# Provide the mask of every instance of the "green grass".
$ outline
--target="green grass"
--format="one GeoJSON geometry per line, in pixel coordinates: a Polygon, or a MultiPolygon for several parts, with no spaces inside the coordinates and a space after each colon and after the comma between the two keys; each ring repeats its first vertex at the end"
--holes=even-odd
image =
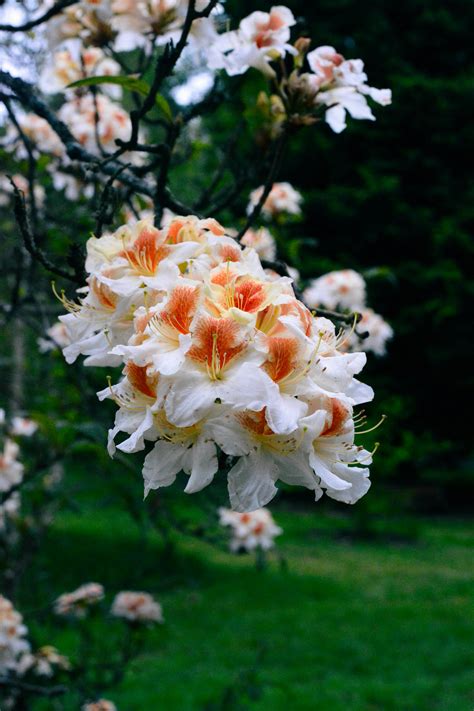
{"type": "MultiPolygon", "coordinates": [[[[468,711],[472,710],[474,616],[472,602],[472,536],[466,521],[423,521],[416,543],[358,542],[341,536],[354,509],[344,510],[345,518],[335,519],[317,508],[294,512],[279,505],[273,512],[285,531],[278,546],[287,562],[286,569],[273,554],[265,571],[257,571],[252,556],[235,556],[197,540],[178,536],[174,550],[165,552],[153,533],[146,541],[127,516],[112,508],[82,514],[62,513],[49,532],[44,553],[44,570],[23,593],[25,617],[34,603],[93,579],[105,584],[109,599],[120,589],[146,589],[154,592],[163,605],[166,623],[147,634],[141,655],[133,661],[122,684],[104,694],[116,702],[119,711],[212,711],[232,709],[259,711],[468,711]]],[[[54,644],[74,658],[75,634],[65,626],[57,630],[49,618],[32,624],[35,641],[54,644]]],[[[105,618],[94,622],[95,632],[112,651],[121,627],[105,618]]]]}

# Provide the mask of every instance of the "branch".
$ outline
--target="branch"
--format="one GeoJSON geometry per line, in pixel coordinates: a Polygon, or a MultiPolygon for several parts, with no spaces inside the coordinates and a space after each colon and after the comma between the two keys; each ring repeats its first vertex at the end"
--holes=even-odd
{"type": "Polygon", "coordinates": [[[270,193],[280,168],[287,137],[287,132],[286,127],[284,127],[281,134],[277,140],[273,158],[269,173],[267,177],[261,197],[257,204],[255,205],[244,226],[239,233],[236,239],[240,242],[240,241],[250,227],[256,222],[262,211],[264,204],[270,193]]]}
{"type": "MultiPolygon", "coordinates": [[[[85,163],[90,164],[97,170],[110,176],[115,174],[117,170],[126,165],[120,162],[106,160],[102,162],[100,158],[89,152],[76,140],[68,128],[44,102],[35,95],[35,87],[22,79],[12,76],[7,72],[0,69],[0,82],[4,84],[14,92],[16,100],[23,106],[42,118],[45,119],[61,140],[70,159],[85,163]]],[[[154,195],[152,186],[130,173],[121,175],[121,182],[132,188],[136,191],[150,197],[154,195]]]]}
{"type": "Polygon", "coordinates": [[[84,278],[77,274],[73,274],[55,265],[46,255],[37,244],[35,237],[31,229],[25,205],[23,194],[18,188],[12,179],[9,178],[14,190],[14,214],[26,249],[31,256],[49,271],[64,278],[75,282],[83,286],[84,278]]]}
{"type": "Polygon", "coordinates": [[[28,21],[21,25],[16,26],[5,24],[0,26],[0,31],[4,31],[12,33],[16,32],[27,31],[45,22],[56,15],[62,12],[62,10],[78,2],[78,0],[58,0],[50,9],[36,19],[28,21]]]}
{"type": "Polygon", "coordinates": [[[25,682],[17,679],[6,677],[0,677],[0,687],[5,687],[15,689],[42,696],[49,697],[58,696],[64,694],[69,690],[65,685],[58,685],[49,687],[45,687],[25,682]]]}

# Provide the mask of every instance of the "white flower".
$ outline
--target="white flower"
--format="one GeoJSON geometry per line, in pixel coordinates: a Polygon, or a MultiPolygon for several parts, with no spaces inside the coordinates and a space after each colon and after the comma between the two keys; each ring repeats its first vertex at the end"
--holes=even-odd
{"type": "Polygon", "coordinates": [[[338,307],[355,311],[360,310],[364,307],[366,295],[366,286],[363,277],[358,273],[350,269],[345,269],[328,273],[312,281],[303,293],[303,297],[306,303],[312,308],[325,307],[329,309],[335,309],[338,307]]]}
{"type": "Polygon", "coordinates": [[[290,34],[290,28],[296,23],[291,10],[283,6],[273,6],[269,13],[259,11],[255,11],[241,21],[238,30],[227,32],[219,36],[209,50],[208,59],[208,66],[213,69],[224,69],[230,75],[242,74],[252,67],[271,77],[275,75],[274,71],[270,65],[271,61],[284,57],[286,53],[297,54],[296,50],[289,44],[290,34]]]}
{"type": "Polygon", "coordinates": [[[283,533],[283,529],[276,525],[270,512],[268,509],[263,508],[247,513],[240,513],[224,508],[219,508],[220,523],[224,526],[230,526],[232,530],[232,537],[229,544],[232,551],[237,551],[242,548],[249,551],[259,548],[264,550],[268,550],[275,546],[274,538],[283,533]]]}
{"type": "Polygon", "coordinates": [[[262,260],[266,260],[273,261],[276,257],[276,245],[274,237],[268,229],[264,227],[260,227],[259,229],[248,229],[240,242],[245,246],[253,248],[262,260]]]}
{"type": "MultiPolygon", "coordinates": [[[[109,57],[107,57],[101,49],[97,47],[85,48],[72,42],[68,47],[58,51],[52,56],[50,64],[46,66],[40,77],[39,84],[41,91],[50,94],[63,92],[69,84],[82,79],[94,76],[114,76],[119,75],[121,70],[119,64],[109,57]]],[[[116,85],[103,84],[104,91],[116,99],[121,97],[121,87],[116,85]]]]}
{"type": "Polygon", "coordinates": [[[70,664],[68,658],[63,655],[59,654],[58,650],[52,646],[48,645],[40,648],[34,653],[28,652],[21,656],[18,664],[17,671],[18,675],[23,675],[29,672],[39,676],[52,677],[57,670],[66,670],[70,669],[70,664]]]}
{"type": "Polygon", "coordinates": [[[379,356],[385,355],[386,351],[386,342],[392,338],[394,333],[392,328],[382,317],[369,308],[366,308],[361,311],[362,317],[355,328],[349,335],[344,347],[351,350],[357,350],[370,351],[379,356]],[[366,332],[369,334],[367,338],[360,338],[359,334],[366,332]]]}
{"type": "Polygon", "coordinates": [[[331,46],[320,46],[307,55],[308,62],[313,73],[302,75],[311,89],[315,92],[315,104],[329,107],[325,113],[325,119],[335,133],[339,133],[346,128],[346,111],[355,119],[376,120],[367,102],[366,96],[383,106],[391,104],[391,91],[387,89],[378,90],[367,85],[367,75],[364,71],[364,65],[361,59],[353,59],[347,60],[331,46]]]}
{"type": "Polygon", "coordinates": [[[104,596],[104,590],[103,586],[97,583],[87,583],[70,593],[65,593],[58,597],[54,604],[54,610],[57,615],[69,615],[80,618],[85,617],[90,607],[93,606],[102,600],[104,596]]]}
{"type": "MultiPolygon", "coordinates": [[[[46,120],[34,114],[18,114],[18,122],[23,133],[32,143],[36,153],[44,154],[48,154],[55,157],[63,157],[65,152],[62,142],[46,120]]],[[[14,150],[18,159],[27,159],[28,155],[22,140],[13,124],[9,122],[7,130],[7,139],[5,147],[8,150],[14,150]]]]}
{"type": "Polygon", "coordinates": [[[0,594],[0,674],[4,675],[12,671],[16,671],[19,660],[22,654],[29,652],[30,647],[28,642],[25,638],[28,631],[24,624],[21,614],[17,612],[10,601],[0,594]]]}
{"type": "Polygon", "coordinates": [[[295,297],[291,278],[267,274],[254,248],[237,244],[214,219],[172,216],[159,230],[148,219],[119,228],[116,232],[88,240],[86,267],[90,277],[77,306],[63,298],[71,313],[60,320],[67,325],[70,343],[63,351],[70,363],[82,352],[88,364],[122,365],[123,379],[99,392],[99,399],[112,398],[118,406],[114,425],[109,431],[108,450],[112,457],[116,449],[128,454],[147,449],[143,467],[145,492],[172,484],[181,470],[189,477],[185,491],[192,494],[210,484],[218,469],[219,450],[236,459],[227,476],[231,506],[242,513],[263,507],[275,494],[277,480],[308,487],[318,499],[324,489],[337,498],[340,490],[350,490],[343,500],[355,500],[365,488],[358,483],[367,477],[350,469],[359,458],[350,433],[353,406],[373,399],[372,389],[355,379],[366,363],[366,354],[342,352],[341,339],[330,320],[317,318],[295,297]],[[332,428],[335,402],[341,403],[346,431],[337,439],[332,428]],[[121,432],[126,437],[115,441],[121,432]]]}
{"type": "Polygon", "coordinates": [[[111,609],[112,615],[134,622],[144,623],[151,622],[163,622],[162,608],[149,593],[144,592],[122,591],[116,595],[111,609]]]}
{"type": "Polygon", "coordinates": [[[21,505],[21,498],[19,492],[13,492],[2,505],[0,503],[0,533],[2,533],[8,529],[8,525],[10,521],[13,521],[18,518],[21,505]]]}
{"type": "Polygon", "coordinates": [[[0,492],[7,491],[21,482],[23,478],[24,468],[22,464],[17,459],[19,452],[19,448],[17,444],[8,438],[5,440],[3,452],[0,455],[0,492]]]}
{"type": "MultiPolygon", "coordinates": [[[[6,206],[11,204],[13,195],[13,187],[7,176],[0,176],[0,206],[6,206]]],[[[30,190],[30,185],[27,179],[22,174],[14,174],[12,179],[16,186],[24,195],[27,200],[29,198],[30,190]]],[[[37,208],[41,208],[43,206],[46,194],[43,186],[36,184],[34,186],[34,195],[37,208]]]]}
{"type": "Polygon", "coordinates": [[[38,338],[37,342],[40,352],[43,353],[60,348],[64,348],[71,343],[70,342],[67,332],[67,327],[59,321],[58,321],[46,331],[47,338],[38,338]]]}
{"type": "Polygon", "coordinates": [[[36,432],[38,428],[38,424],[34,421],[30,419],[22,417],[16,416],[12,418],[10,433],[16,436],[23,436],[30,437],[36,432]]]}
{"type": "Polygon", "coordinates": [[[117,708],[113,702],[109,700],[104,699],[100,699],[94,702],[88,703],[82,706],[82,711],[117,711],[117,708]]]}
{"type": "Polygon", "coordinates": [[[72,98],[65,102],[58,112],[58,118],[66,124],[77,141],[87,150],[92,153],[98,154],[101,148],[107,151],[114,151],[117,147],[115,142],[118,138],[125,141],[130,138],[131,126],[129,115],[122,107],[114,103],[106,96],[101,94],[94,97],[88,94],[84,96],[72,98]]]}
{"type": "MultiPolygon", "coordinates": [[[[263,205],[262,214],[266,219],[271,219],[283,213],[293,215],[297,215],[301,214],[301,203],[303,199],[301,194],[288,182],[283,182],[274,184],[268,196],[263,205]]],[[[258,204],[262,196],[264,188],[261,186],[250,193],[250,200],[247,209],[247,213],[250,214],[255,206],[258,204]]]]}

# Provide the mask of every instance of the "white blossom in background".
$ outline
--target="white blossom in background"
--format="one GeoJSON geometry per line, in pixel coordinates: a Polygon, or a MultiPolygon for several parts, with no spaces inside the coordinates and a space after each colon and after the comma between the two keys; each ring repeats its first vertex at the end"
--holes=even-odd
{"type": "MultiPolygon", "coordinates": [[[[54,189],[58,191],[64,191],[64,196],[71,201],[76,201],[82,198],[90,199],[94,193],[94,185],[91,183],[86,183],[75,175],[61,171],[61,165],[54,162],[48,165],[47,169],[51,176],[53,183],[54,189]]],[[[62,164],[65,167],[70,165],[67,159],[62,164]]]]}
{"type": "Polygon", "coordinates": [[[310,282],[309,286],[304,290],[303,295],[305,302],[312,308],[323,306],[329,309],[341,308],[355,311],[360,310],[364,307],[366,296],[366,286],[365,281],[359,273],[350,269],[345,269],[328,273],[310,282]]]}
{"type": "Polygon", "coordinates": [[[104,150],[113,152],[117,147],[115,141],[117,139],[128,140],[130,136],[131,126],[129,115],[120,105],[114,103],[107,96],[101,95],[94,96],[87,95],[70,99],[63,104],[58,113],[58,117],[66,124],[78,142],[89,152],[97,154],[102,146],[104,150]],[[98,121],[96,126],[96,108],[98,116],[98,121]]]}
{"type": "Polygon", "coordinates": [[[231,527],[232,537],[229,544],[231,550],[235,552],[241,549],[251,551],[259,548],[266,550],[273,548],[275,544],[274,539],[283,533],[283,530],[275,524],[273,517],[268,509],[263,508],[247,513],[239,513],[226,508],[219,508],[220,525],[231,527]]]}
{"type": "Polygon", "coordinates": [[[346,341],[342,346],[348,350],[357,350],[370,351],[379,356],[385,355],[387,342],[393,337],[394,333],[392,327],[384,320],[382,316],[376,313],[371,308],[365,308],[361,311],[362,317],[358,323],[356,329],[352,330],[348,336],[346,341]],[[358,335],[364,333],[369,333],[368,337],[362,338],[358,335]]]}
{"type": "Polygon", "coordinates": [[[6,437],[4,444],[3,452],[0,453],[0,492],[8,491],[12,487],[22,482],[24,471],[23,464],[18,461],[19,448],[17,444],[6,437]]]}
{"type": "MultiPolygon", "coordinates": [[[[68,85],[82,79],[94,76],[118,76],[121,72],[121,68],[117,62],[104,54],[103,50],[97,47],[85,48],[74,42],[63,49],[56,51],[52,56],[40,75],[39,84],[40,90],[47,94],[62,93],[68,85]]],[[[119,99],[122,93],[120,85],[105,84],[100,87],[113,98],[119,99]]]]}
{"type": "Polygon", "coordinates": [[[244,246],[253,248],[257,253],[260,259],[272,261],[276,258],[277,251],[275,239],[269,230],[263,226],[257,229],[248,229],[241,241],[244,246]]]}
{"type": "Polygon", "coordinates": [[[5,411],[3,408],[0,408],[0,426],[4,425],[6,420],[6,416],[5,411]]]}
{"type": "MultiPolygon", "coordinates": [[[[7,206],[11,205],[14,194],[13,188],[8,177],[0,174],[0,206],[7,206]]],[[[30,186],[28,180],[22,174],[14,174],[11,177],[17,187],[24,195],[28,199],[30,191],[30,186]]],[[[36,206],[40,208],[43,206],[46,194],[44,187],[38,184],[34,184],[34,194],[36,206]]]]}
{"type": "Polygon", "coordinates": [[[58,320],[54,325],[47,329],[46,334],[47,338],[40,337],[37,340],[38,347],[41,353],[45,353],[58,348],[65,348],[70,342],[67,333],[67,329],[65,325],[58,320]]]}
{"type": "Polygon", "coordinates": [[[65,8],[62,12],[51,19],[46,26],[47,32],[46,36],[50,49],[54,49],[68,40],[79,40],[86,46],[94,45],[101,46],[114,39],[115,33],[111,26],[112,13],[111,6],[111,0],[81,0],[70,7],[65,8]]]}
{"type": "MultiPolygon", "coordinates": [[[[31,142],[36,150],[36,154],[46,154],[51,156],[60,157],[64,156],[64,148],[62,142],[46,120],[31,113],[26,114],[18,114],[17,119],[23,133],[31,142]]],[[[11,123],[8,123],[5,146],[6,150],[14,151],[18,159],[27,159],[28,155],[26,150],[15,126],[11,123]]]]}
{"type": "MultiPolygon", "coordinates": [[[[160,45],[165,44],[172,40],[175,44],[179,39],[184,23],[188,7],[188,0],[112,0],[112,8],[113,16],[111,22],[113,29],[118,33],[114,45],[116,51],[128,51],[141,47],[150,48],[155,44],[160,45]]],[[[217,33],[213,19],[215,14],[222,11],[219,5],[208,18],[201,18],[193,21],[188,41],[193,48],[205,48],[217,38],[217,33]]],[[[200,11],[207,7],[208,0],[197,0],[195,10],[200,11]]]]}
{"type": "Polygon", "coordinates": [[[241,74],[253,67],[270,77],[276,76],[270,62],[285,57],[286,53],[297,54],[295,48],[289,44],[290,36],[290,29],[295,23],[295,19],[290,9],[284,6],[275,6],[268,12],[255,11],[241,21],[238,29],[224,33],[218,36],[214,44],[210,46],[208,56],[208,66],[212,69],[223,69],[231,76],[241,74]]]}
{"type": "Polygon", "coordinates": [[[344,500],[353,503],[367,490],[370,454],[354,443],[353,406],[373,399],[372,389],[355,379],[367,360],[364,353],[341,353],[332,323],[316,318],[294,295],[291,277],[268,277],[255,250],[237,244],[215,220],[177,216],[159,231],[149,219],[120,227],[115,233],[88,240],[86,267],[89,275],[87,288],[81,290],[78,304],[62,299],[71,313],[61,317],[72,343],[63,350],[69,363],[83,353],[89,365],[122,366],[124,379],[98,393],[100,399],[112,398],[118,406],[114,427],[110,429],[108,449],[131,453],[145,449],[147,441],[155,443],[143,461],[145,492],[172,484],[182,469],[189,477],[185,491],[192,494],[210,484],[218,468],[218,450],[237,458],[227,477],[231,507],[242,512],[256,510],[270,501],[277,492],[276,480],[306,486],[319,498],[324,489],[336,499],[344,489],[344,500]],[[340,403],[338,438],[332,425],[335,402],[340,403]],[[323,447],[324,456],[316,454],[323,447]]]}
{"type": "MultiPolygon", "coordinates": [[[[268,196],[263,205],[262,214],[267,220],[271,220],[281,214],[300,215],[301,211],[302,196],[289,182],[281,182],[279,183],[274,183],[272,188],[268,196]]],[[[265,187],[261,186],[250,193],[247,213],[250,214],[255,206],[259,203],[265,187]]]]}
{"type": "Polygon", "coordinates": [[[20,657],[16,671],[21,676],[30,673],[40,676],[47,677],[52,677],[58,670],[69,670],[71,667],[69,660],[66,656],[60,654],[56,648],[52,646],[47,645],[38,649],[35,653],[27,652],[20,657]]]}
{"type": "Polygon", "coordinates": [[[69,593],[65,593],[58,597],[54,604],[54,610],[56,614],[63,616],[71,616],[81,618],[86,616],[90,608],[94,606],[102,600],[104,596],[104,589],[102,585],[93,582],[84,584],[74,591],[69,593]]]}
{"type": "Polygon", "coordinates": [[[33,435],[38,429],[38,425],[36,421],[24,417],[16,416],[12,418],[10,430],[11,435],[18,436],[24,436],[29,437],[33,435]]]}
{"type": "Polygon", "coordinates": [[[16,671],[21,655],[29,652],[30,646],[26,638],[28,632],[27,628],[23,623],[22,615],[16,611],[11,602],[0,594],[0,674],[4,675],[16,671]]]}
{"type": "Polygon", "coordinates": [[[82,711],[117,711],[117,707],[112,701],[104,699],[100,699],[94,702],[88,703],[82,706],[82,711]]]}
{"type": "Polygon", "coordinates": [[[367,85],[367,75],[364,71],[364,62],[360,59],[351,59],[347,60],[331,46],[320,46],[307,55],[308,63],[313,73],[302,75],[315,94],[315,104],[328,107],[325,113],[325,120],[334,132],[339,133],[346,128],[346,112],[354,118],[376,120],[367,101],[367,96],[380,105],[385,106],[391,103],[392,98],[390,89],[376,89],[367,85]]]}
{"type": "Polygon", "coordinates": [[[122,591],[115,596],[111,610],[113,616],[125,619],[131,622],[143,623],[152,622],[163,622],[163,617],[161,605],[148,593],[144,592],[122,591]]]}
{"type": "Polygon", "coordinates": [[[4,502],[0,504],[0,534],[3,534],[4,532],[9,530],[9,524],[19,518],[21,503],[21,498],[19,492],[13,492],[4,502]]]}

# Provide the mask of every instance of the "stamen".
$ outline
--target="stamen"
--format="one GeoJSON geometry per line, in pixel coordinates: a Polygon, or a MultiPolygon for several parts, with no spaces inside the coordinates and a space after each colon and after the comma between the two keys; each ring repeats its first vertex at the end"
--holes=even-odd
{"type": "Polygon", "coordinates": [[[360,435],[369,433],[375,430],[382,425],[383,422],[387,419],[387,415],[382,415],[379,421],[372,427],[366,430],[361,430],[356,432],[357,435],[360,435]]]}

